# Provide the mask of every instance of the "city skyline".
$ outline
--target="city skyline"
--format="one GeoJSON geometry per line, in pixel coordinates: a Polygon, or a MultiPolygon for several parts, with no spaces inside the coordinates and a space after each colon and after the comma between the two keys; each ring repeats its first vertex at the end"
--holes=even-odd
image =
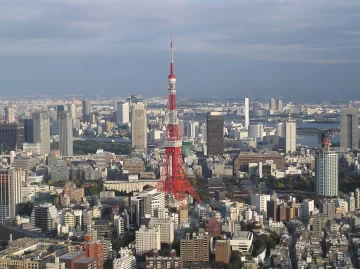
{"type": "Polygon", "coordinates": [[[162,75],[166,71],[167,55],[166,51],[170,33],[173,32],[176,49],[177,74],[181,81],[179,85],[179,95],[200,97],[205,94],[216,97],[224,94],[246,96],[251,91],[253,96],[273,95],[308,100],[319,100],[325,97],[329,100],[347,100],[346,98],[360,98],[357,88],[358,83],[357,72],[360,62],[358,56],[360,4],[355,1],[340,2],[336,1],[237,1],[229,0],[224,3],[212,1],[168,1],[158,0],[152,3],[112,1],[99,2],[93,1],[57,1],[52,5],[36,0],[31,5],[13,1],[0,10],[2,24],[0,34],[5,39],[0,46],[0,70],[3,75],[0,85],[0,95],[15,94],[87,93],[122,94],[166,95],[166,82],[162,75]],[[140,69],[148,86],[144,88],[134,84],[140,69]]]}

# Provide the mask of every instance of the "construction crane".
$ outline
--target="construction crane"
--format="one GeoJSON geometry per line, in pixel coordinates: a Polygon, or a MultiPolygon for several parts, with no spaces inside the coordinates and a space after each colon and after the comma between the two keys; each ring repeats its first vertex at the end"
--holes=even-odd
{"type": "Polygon", "coordinates": [[[324,130],[321,134],[321,138],[320,136],[321,142],[322,149],[323,148],[328,150],[331,145],[331,143],[333,139],[338,133],[339,131],[336,129],[330,129],[328,130],[324,130]]]}

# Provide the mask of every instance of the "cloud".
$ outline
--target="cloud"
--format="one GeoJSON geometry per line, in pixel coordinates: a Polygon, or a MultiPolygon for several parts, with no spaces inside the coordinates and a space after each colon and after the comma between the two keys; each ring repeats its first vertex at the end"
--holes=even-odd
{"type": "Polygon", "coordinates": [[[119,55],[136,54],[168,49],[169,33],[173,32],[176,51],[186,53],[216,54],[240,59],[294,62],[325,63],[333,63],[360,62],[359,50],[360,38],[360,2],[353,0],[342,1],[332,0],[327,1],[315,0],[298,1],[294,0],[283,1],[261,0],[225,0],[221,1],[209,0],[126,0],[34,0],[30,1],[13,0],[1,5],[0,12],[0,55],[76,55],[80,54],[119,55]]]}

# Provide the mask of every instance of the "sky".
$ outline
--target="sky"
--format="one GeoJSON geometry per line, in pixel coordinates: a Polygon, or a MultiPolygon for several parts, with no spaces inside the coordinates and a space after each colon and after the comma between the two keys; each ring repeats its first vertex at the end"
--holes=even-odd
{"type": "Polygon", "coordinates": [[[249,95],[259,99],[276,96],[295,101],[360,100],[360,1],[355,0],[116,0],[5,0],[0,2],[0,96],[49,95],[70,95],[87,97],[138,94],[146,96],[167,96],[167,76],[169,72],[169,43],[171,32],[173,37],[175,69],[178,95],[186,97],[242,98],[249,95]]]}

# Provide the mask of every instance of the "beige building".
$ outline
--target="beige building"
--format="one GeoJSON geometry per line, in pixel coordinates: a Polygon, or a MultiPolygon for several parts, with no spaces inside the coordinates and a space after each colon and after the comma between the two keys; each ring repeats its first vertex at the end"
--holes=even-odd
{"type": "Polygon", "coordinates": [[[158,227],[160,231],[160,242],[163,243],[171,244],[174,240],[174,222],[173,220],[169,218],[165,218],[161,219],[152,218],[149,223],[149,227],[150,229],[158,227]]]}
{"type": "Polygon", "coordinates": [[[185,239],[181,239],[180,244],[180,255],[182,258],[184,262],[209,262],[209,255],[210,241],[211,237],[206,233],[199,229],[199,231],[198,236],[194,233],[191,239],[189,233],[187,233],[185,239]]]}
{"type": "Polygon", "coordinates": [[[160,229],[156,228],[149,229],[142,225],[136,233],[135,246],[137,255],[142,255],[150,251],[151,250],[160,250],[161,248],[160,235],[160,229]]]}
{"type": "Polygon", "coordinates": [[[139,103],[135,103],[131,105],[131,113],[132,117],[131,120],[132,146],[132,150],[136,152],[144,152],[144,154],[147,150],[147,105],[141,102],[139,103]]]}

